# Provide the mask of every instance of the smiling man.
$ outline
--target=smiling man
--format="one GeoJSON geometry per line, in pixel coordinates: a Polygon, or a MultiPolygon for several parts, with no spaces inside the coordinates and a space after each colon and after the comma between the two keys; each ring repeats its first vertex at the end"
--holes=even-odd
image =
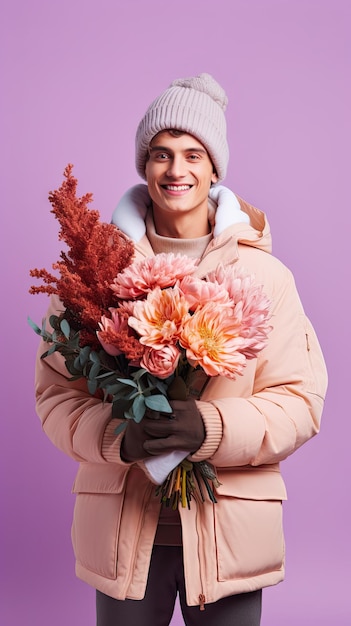
{"type": "Polygon", "coordinates": [[[207,73],[196,77],[176,80],[148,108],[136,132],[136,169],[145,182],[125,192],[113,215],[113,222],[134,241],[136,261],[167,252],[196,258],[196,276],[202,279],[219,268],[221,273],[235,265],[252,275],[271,303],[271,327],[267,344],[236,379],[213,375],[197,396],[171,402],[174,419],[159,415],[146,415],[138,425],[131,419],[124,433],[114,434],[120,420],[113,418],[108,403],[90,396],[80,382],[73,382],[62,376],[62,362],[37,358],[37,409],[47,433],[58,447],[81,463],[75,489],[77,496],[72,534],[78,576],[96,589],[97,626],[169,626],[178,595],[186,626],[260,626],[262,588],[279,583],[284,577],[284,542],[282,524],[282,501],[287,497],[279,464],[318,432],[327,380],[323,357],[312,326],[305,315],[290,271],[271,254],[271,238],[266,216],[219,183],[225,178],[229,156],[224,115],[228,99],[222,87],[207,73]],[[162,507],[154,489],[185,456],[192,462],[208,461],[215,467],[220,484],[214,487],[217,502],[192,500],[190,509],[162,507]]]}
{"type": "MultiPolygon", "coordinates": [[[[212,380],[196,403],[192,398],[173,405],[175,419],[143,420],[142,424],[127,429],[121,447],[122,458],[128,463],[136,463],[150,478],[148,454],[154,455],[163,466],[162,450],[173,450],[173,468],[183,450],[191,451],[191,460],[210,460],[215,466],[222,484],[217,493],[218,504],[203,503],[195,512],[161,509],[156,530],[144,600],[145,622],[139,612],[137,624],[154,624],[166,626],[169,622],[178,590],[185,624],[193,626],[259,626],[262,588],[281,581],[284,576],[284,546],[281,522],[281,502],[286,496],[278,464],[318,431],[326,384],[324,360],[311,325],[305,316],[290,271],[272,256],[269,226],[263,213],[237,197],[228,189],[218,184],[226,175],[229,155],[224,114],[228,100],[223,88],[207,73],[195,77],[176,80],[151,103],[138,127],[136,135],[136,169],[147,185],[139,185],[126,192],[113,214],[113,221],[134,240],[138,258],[166,252],[185,254],[198,260],[198,276],[203,277],[221,263],[226,267],[234,263],[255,275],[272,302],[272,329],[265,349],[254,367],[247,367],[243,376],[233,382],[220,376],[212,380]],[[195,610],[201,600],[205,603],[205,612],[195,610]]],[[[98,626],[112,626],[123,615],[128,618],[128,606],[97,592],[98,616],[106,609],[108,618],[98,626]]]]}

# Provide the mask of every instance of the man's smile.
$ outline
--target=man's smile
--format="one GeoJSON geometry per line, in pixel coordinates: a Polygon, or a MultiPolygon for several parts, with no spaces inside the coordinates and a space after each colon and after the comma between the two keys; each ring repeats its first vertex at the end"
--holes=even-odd
{"type": "Polygon", "coordinates": [[[190,190],[193,186],[189,184],[165,184],[160,186],[167,191],[174,192],[181,192],[190,190]]]}

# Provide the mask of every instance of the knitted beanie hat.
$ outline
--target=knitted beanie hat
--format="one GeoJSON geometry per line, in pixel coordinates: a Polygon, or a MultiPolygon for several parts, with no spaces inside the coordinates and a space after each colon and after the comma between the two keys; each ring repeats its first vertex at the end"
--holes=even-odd
{"type": "Polygon", "coordinates": [[[224,113],[228,100],[223,88],[208,73],[203,73],[198,76],[189,78],[179,79],[172,82],[168,89],[153,101],[139,124],[136,135],[136,168],[141,177],[145,179],[145,168],[149,146],[153,137],[161,131],[169,129],[177,129],[193,135],[207,150],[215,168],[219,181],[225,177],[229,156],[229,151],[226,136],[226,122],[224,113]]]}

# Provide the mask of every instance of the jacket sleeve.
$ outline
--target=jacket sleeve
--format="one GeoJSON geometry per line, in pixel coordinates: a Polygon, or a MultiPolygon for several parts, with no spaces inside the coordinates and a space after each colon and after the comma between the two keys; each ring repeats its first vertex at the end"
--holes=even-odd
{"type": "Polygon", "coordinates": [[[324,397],[327,386],[327,373],[322,353],[315,333],[303,310],[291,272],[277,260],[273,258],[271,275],[265,286],[272,301],[271,329],[266,347],[255,362],[251,361],[241,380],[227,382],[224,395],[218,394],[218,381],[210,381],[205,394],[198,403],[206,428],[206,437],[202,446],[191,458],[195,461],[209,459],[217,467],[255,466],[279,462],[291,454],[319,431],[324,397]],[[251,368],[255,368],[252,393],[243,392],[246,377],[250,375],[251,368]],[[228,391],[231,383],[233,392],[228,391]]]}
{"type": "MultiPolygon", "coordinates": [[[[35,377],[36,409],[44,431],[57,448],[78,461],[87,461],[97,463],[111,461],[127,467],[129,463],[124,463],[120,456],[120,447],[122,436],[115,436],[114,431],[121,420],[111,419],[111,404],[95,397],[89,393],[84,378],[74,382],[69,380],[69,375],[64,363],[64,358],[58,353],[54,353],[43,360],[41,356],[48,348],[48,344],[41,340],[37,353],[35,377]]],[[[62,305],[57,297],[53,295],[47,315],[47,319],[53,314],[59,314],[62,310],[62,305]]]]}

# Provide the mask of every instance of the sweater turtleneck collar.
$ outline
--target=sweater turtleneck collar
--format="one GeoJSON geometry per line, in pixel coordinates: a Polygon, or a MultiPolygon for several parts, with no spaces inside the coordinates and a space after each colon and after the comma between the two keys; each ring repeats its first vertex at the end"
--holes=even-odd
{"type": "Polygon", "coordinates": [[[192,239],[188,239],[165,237],[160,235],[156,232],[151,208],[149,209],[146,216],[146,233],[153,250],[155,254],[164,253],[182,254],[192,258],[201,258],[213,237],[213,231],[204,236],[192,239]]]}

